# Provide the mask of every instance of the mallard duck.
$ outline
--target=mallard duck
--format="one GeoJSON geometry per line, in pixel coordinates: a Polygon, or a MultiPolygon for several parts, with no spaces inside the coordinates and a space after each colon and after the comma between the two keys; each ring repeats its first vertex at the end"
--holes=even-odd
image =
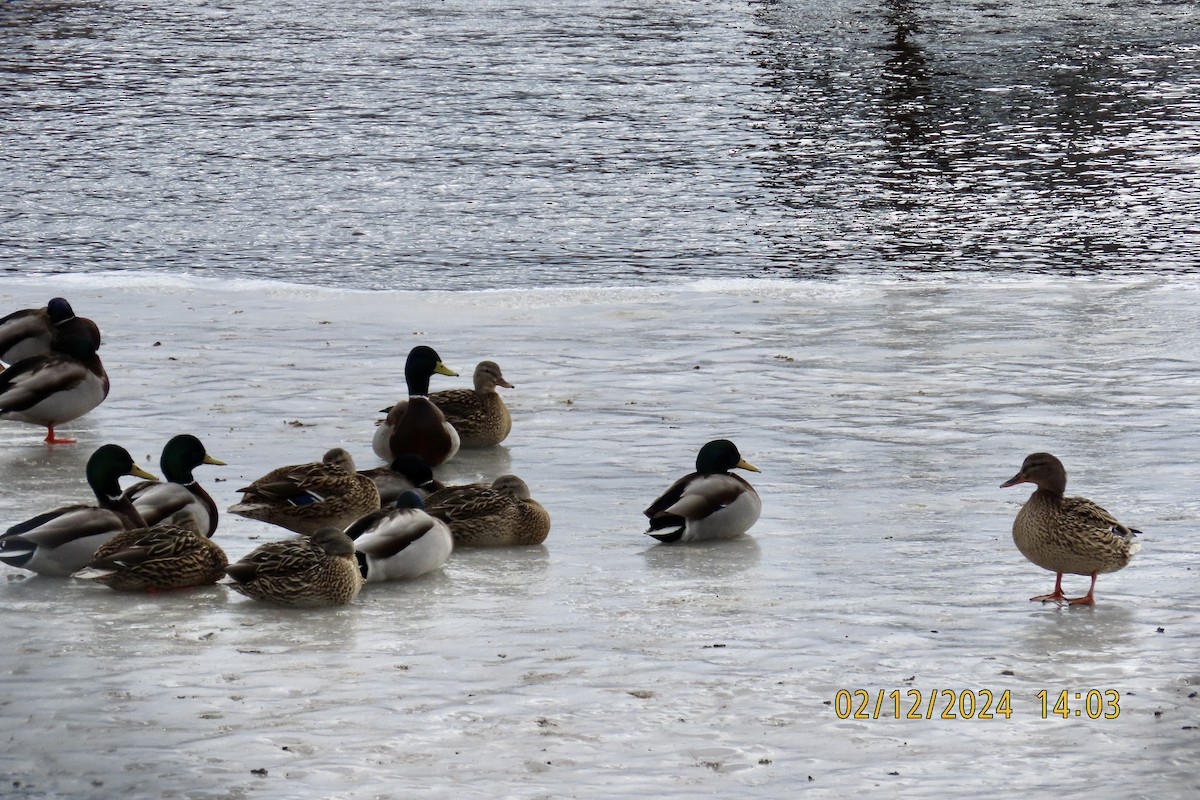
{"type": "Polygon", "coordinates": [[[426,461],[415,454],[404,453],[397,456],[390,465],[359,471],[360,474],[370,478],[375,484],[380,495],[381,507],[386,508],[392,506],[404,491],[419,490],[423,497],[443,487],[442,483],[434,479],[432,469],[426,461]]]}
{"type": "Polygon", "coordinates": [[[426,513],[421,495],[415,491],[405,491],[397,498],[394,507],[373,512],[352,524],[345,532],[355,543],[356,554],[361,573],[365,583],[411,579],[444,566],[453,549],[453,539],[446,523],[426,513]]]}
{"type": "Polygon", "coordinates": [[[380,507],[379,493],[371,479],[357,474],[352,457],[343,448],[335,448],[326,452],[321,462],[287,466],[275,469],[238,491],[243,493],[242,501],[230,507],[230,512],[241,516],[274,524],[308,536],[325,527],[343,528],[364,515],[380,507]]]}
{"type": "Polygon", "coordinates": [[[0,537],[0,562],[45,575],[68,576],[87,565],[98,547],[125,530],[145,527],[145,522],[130,502],[123,498],[118,480],[121,476],[130,475],[151,479],[156,477],[136,465],[127,451],[118,445],[106,444],[95,451],[87,462],[86,471],[87,481],[99,502],[97,506],[77,504],[51,510],[12,527],[0,537]]]}
{"type": "Polygon", "coordinates": [[[756,491],[746,480],[729,472],[733,467],[759,472],[758,468],[743,459],[736,446],[729,440],[713,440],[704,445],[697,456],[696,471],[676,480],[644,513],[651,520],[647,534],[662,542],[688,542],[734,538],[743,534],[758,520],[761,510],[761,501],[756,491]]]}
{"type": "Polygon", "coordinates": [[[1107,511],[1088,499],[1064,496],[1067,480],[1065,468],[1059,459],[1048,453],[1033,453],[1025,459],[1019,472],[1000,486],[1004,488],[1021,483],[1034,483],[1037,487],[1018,513],[1013,524],[1013,539],[1018,549],[1030,562],[1057,574],[1053,593],[1031,597],[1031,601],[1064,601],[1073,605],[1093,605],[1097,574],[1116,571],[1125,567],[1141,546],[1134,538],[1139,531],[1122,524],[1107,511]],[[1061,585],[1064,573],[1090,575],[1091,582],[1087,595],[1067,599],[1061,585]]]}
{"type": "Polygon", "coordinates": [[[226,465],[222,461],[211,456],[197,437],[183,433],[170,439],[163,448],[160,465],[165,481],[142,481],[127,488],[124,494],[133,504],[148,525],[152,527],[163,522],[192,529],[208,538],[214,536],[218,522],[218,509],[212,498],[193,476],[193,469],[203,464],[226,465]]]}
{"type": "Polygon", "coordinates": [[[122,532],[101,546],[85,568],[75,573],[73,577],[97,581],[119,591],[161,591],[213,584],[223,577],[228,561],[223,549],[205,535],[194,530],[170,524],[160,524],[151,527],[122,532]]]}
{"type": "Polygon", "coordinates": [[[430,394],[430,399],[443,413],[447,421],[458,433],[462,447],[487,447],[496,445],[503,441],[511,431],[512,421],[508,409],[495,387],[516,388],[503,377],[500,367],[493,361],[482,361],[476,367],[473,378],[474,388],[445,390],[430,394]]]}
{"type": "Polygon", "coordinates": [[[0,374],[0,419],[9,419],[47,427],[48,433],[44,440],[47,444],[72,443],[76,440],[55,437],[54,427],[90,412],[106,398],[110,388],[110,382],[92,341],[78,336],[68,336],[57,342],[55,353],[23,359],[0,374]]]}
{"type": "Polygon", "coordinates": [[[458,433],[446,420],[444,415],[429,398],[429,384],[433,373],[452,376],[459,374],[446,366],[432,347],[418,346],[411,350],[406,361],[405,378],[408,390],[408,399],[398,401],[387,413],[386,419],[377,426],[373,439],[373,450],[381,458],[390,463],[400,453],[413,453],[421,457],[431,466],[438,466],[453,457],[459,449],[460,441],[458,433]]]}
{"type": "Polygon", "coordinates": [[[45,308],[25,309],[14,312],[0,319],[0,363],[13,364],[27,358],[50,354],[58,341],[69,336],[77,336],[93,342],[96,350],[101,345],[100,330],[92,320],[76,316],[69,302],[62,298],[52,298],[45,308]]]}
{"type": "Polygon", "coordinates": [[[550,517],[546,509],[533,499],[526,483],[516,475],[501,475],[489,486],[482,484],[472,484],[448,487],[433,493],[425,500],[426,512],[445,521],[450,528],[456,546],[529,545],[541,544],[547,538],[551,525],[550,517]]]}
{"type": "Polygon", "coordinates": [[[263,544],[239,561],[224,568],[232,582],[227,584],[236,591],[251,598],[285,606],[306,608],[345,605],[351,603],[359,593],[363,582],[352,540],[337,528],[327,527],[319,530],[311,536],[263,544]]]}

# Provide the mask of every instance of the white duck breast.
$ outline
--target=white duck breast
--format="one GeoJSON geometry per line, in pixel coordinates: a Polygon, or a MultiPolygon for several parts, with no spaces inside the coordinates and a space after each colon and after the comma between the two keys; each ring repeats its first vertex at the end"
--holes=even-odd
{"type": "Polygon", "coordinates": [[[8,371],[9,380],[0,393],[0,417],[36,424],[68,422],[84,415],[100,404],[108,393],[108,384],[104,377],[97,375],[80,362],[61,356],[40,357],[36,363],[30,360],[23,362],[29,369],[22,369],[20,365],[8,371]]]}
{"type": "Polygon", "coordinates": [[[728,474],[698,475],[690,481],[679,500],[667,509],[667,513],[679,516],[687,520],[681,541],[686,542],[733,538],[744,534],[759,518],[761,511],[761,501],[756,491],[745,481],[737,476],[728,474]]]}
{"type": "Polygon", "coordinates": [[[86,566],[97,549],[118,534],[127,529],[126,521],[114,512],[93,506],[79,505],[57,509],[10,528],[0,539],[0,561],[43,575],[66,577],[86,566]]]}
{"type": "Polygon", "coordinates": [[[677,480],[643,512],[650,520],[648,535],[664,543],[736,538],[744,533],[758,520],[761,510],[761,500],[752,486],[739,476],[730,474],[729,470],[736,468],[759,472],[758,468],[742,458],[735,444],[726,438],[707,442],[700,450],[696,459],[696,471],[677,480]]]}
{"type": "Polygon", "coordinates": [[[442,567],[453,551],[453,540],[449,529],[444,522],[417,508],[399,508],[374,513],[347,529],[347,535],[355,539],[355,548],[364,579],[366,583],[411,579],[442,567]]]}

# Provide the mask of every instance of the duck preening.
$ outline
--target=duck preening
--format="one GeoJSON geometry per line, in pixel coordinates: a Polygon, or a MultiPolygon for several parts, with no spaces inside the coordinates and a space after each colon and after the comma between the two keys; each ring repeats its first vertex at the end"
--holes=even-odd
{"type": "Polygon", "coordinates": [[[66,337],[76,336],[92,342],[97,350],[101,344],[100,332],[96,323],[89,319],[76,316],[69,302],[62,297],[51,298],[45,308],[23,309],[12,313],[0,319],[0,364],[14,364],[27,358],[49,354],[54,351],[56,344],[66,337]]]}
{"type": "Polygon", "coordinates": [[[110,390],[109,378],[96,352],[96,345],[92,340],[78,336],[67,336],[56,343],[54,352],[23,359],[0,373],[0,419],[8,419],[46,427],[48,431],[44,441],[49,444],[72,443],[76,440],[56,436],[55,427],[83,416],[103,402],[110,390]]]}

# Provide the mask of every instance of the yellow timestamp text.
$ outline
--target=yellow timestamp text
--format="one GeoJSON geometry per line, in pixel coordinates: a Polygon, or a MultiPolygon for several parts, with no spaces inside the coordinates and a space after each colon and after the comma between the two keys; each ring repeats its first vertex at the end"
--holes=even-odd
{"type": "MultiPolygon", "coordinates": [[[[925,690],[913,689],[841,689],[836,692],[832,704],[838,719],[874,720],[890,718],[915,720],[944,719],[1011,719],[1014,713],[1012,690],[968,689],[925,690]]],[[[1040,703],[1036,707],[1041,719],[1060,718],[1116,719],[1120,713],[1120,692],[1112,689],[1096,689],[1074,692],[1067,690],[1053,691],[1042,689],[1034,697],[1040,703]]]]}

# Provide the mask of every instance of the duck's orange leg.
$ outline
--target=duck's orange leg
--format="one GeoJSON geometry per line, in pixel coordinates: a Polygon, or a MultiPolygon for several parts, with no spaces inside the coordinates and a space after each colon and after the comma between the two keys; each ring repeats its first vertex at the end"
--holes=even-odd
{"type": "Polygon", "coordinates": [[[1062,590],[1061,584],[1063,573],[1059,571],[1056,575],[1056,585],[1053,593],[1044,595],[1041,595],[1030,598],[1030,601],[1040,601],[1044,602],[1049,601],[1068,600],[1062,590]]]}
{"type": "Polygon", "coordinates": [[[1094,594],[1094,589],[1096,582],[1098,573],[1094,571],[1091,575],[1091,582],[1088,593],[1084,596],[1067,600],[1070,605],[1095,605],[1094,594]]]}
{"type": "Polygon", "coordinates": [[[47,435],[44,440],[44,443],[51,444],[60,444],[75,443],[76,439],[60,438],[56,437],[54,431],[54,427],[49,424],[47,435]]]}

